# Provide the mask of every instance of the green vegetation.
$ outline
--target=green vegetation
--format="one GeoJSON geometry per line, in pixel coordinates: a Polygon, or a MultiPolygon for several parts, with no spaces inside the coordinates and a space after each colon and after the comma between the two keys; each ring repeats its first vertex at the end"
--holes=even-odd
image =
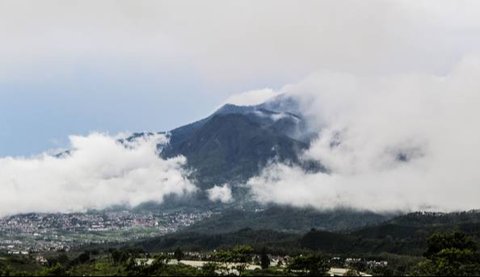
{"type": "Polygon", "coordinates": [[[294,258],[292,262],[288,266],[288,270],[291,272],[296,272],[301,275],[318,276],[325,276],[330,268],[329,258],[316,254],[318,255],[313,255],[299,256],[294,258]]]}
{"type": "MultiPolygon", "coordinates": [[[[290,272],[285,268],[253,269],[247,269],[247,265],[251,263],[256,255],[264,255],[268,258],[266,249],[261,253],[255,253],[253,247],[246,245],[238,245],[230,249],[226,249],[212,253],[209,257],[210,262],[206,262],[201,266],[193,266],[176,262],[180,256],[186,256],[180,248],[173,253],[160,253],[154,254],[146,253],[139,249],[109,249],[105,251],[86,251],[70,256],[64,253],[48,257],[48,262],[42,265],[36,262],[33,257],[25,257],[21,266],[15,264],[15,260],[12,256],[5,259],[0,263],[0,276],[119,276],[211,276],[229,274],[236,272],[246,276],[283,275],[290,272]]],[[[265,258],[261,258],[265,264],[265,258]]]]}
{"type": "Polygon", "coordinates": [[[429,214],[419,213],[398,217],[379,225],[348,232],[336,233],[313,229],[304,234],[265,230],[243,229],[235,232],[222,234],[214,233],[181,232],[153,239],[113,246],[100,245],[69,252],[48,253],[32,255],[14,255],[0,256],[0,275],[75,276],[83,275],[100,276],[126,275],[133,276],[147,275],[158,276],[180,275],[191,276],[210,276],[221,273],[226,274],[239,274],[243,276],[306,275],[324,275],[331,268],[343,268],[343,274],[352,275],[364,272],[374,275],[388,276],[403,275],[454,275],[467,276],[480,274],[480,259],[479,248],[480,228],[475,227],[480,221],[479,212],[469,212],[454,214],[429,214]],[[427,217],[423,224],[421,217],[427,217]],[[45,259],[39,259],[42,254],[45,259]]]}
{"type": "Polygon", "coordinates": [[[186,229],[190,232],[194,232],[208,234],[228,233],[237,231],[241,229],[249,228],[257,230],[274,230],[279,232],[300,233],[304,233],[308,231],[312,228],[337,232],[361,228],[370,225],[378,225],[394,216],[388,214],[382,215],[365,211],[357,211],[345,209],[339,209],[323,211],[319,211],[312,208],[297,208],[277,206],[272,206],[262,210],[250,211],[230,209],[199,222],[186,229]]]}
{"type": "Polygon", "coordinates": [[[177,248],[174,253],[174,257],[177,261],[181,261],[184,257],[185,255],[181,249],[179,248],[177,248]]]}
{"type": "Polygon", "coordinates": [[[476,276],[480,275],[480,256],[475,242],[464,234],[457,232],[451,233],[437,233],[431,236],[428,240],[428,248],[424,255],[428,260],[419,263],[414,271],[414,274],[418,275],[453,276],[476,276]]]}
{"type": "Polygon", "coordinates": [[[186,249],[194,251],[205,251],[226,248],[241,244],[248,244],[255,245],[259,247],[266,247],[273,248],[281,252],[283,248],[287,248],[292,249],[296,248],[296,240],[301,236],[294,234],[284,233],[268,230],[261,230],[243,229],[236,232],[221,234],[211,234],[211,235],[199,233],[185,232],[168,235],[135,243],[131,246],[144,249],[150,252],[168,251],[173,251],[178,248],[186,249]]]}
{"type": "MultiPolygon", "coordinates": [[[[348,232],[332,232],[316,229],[312,229],[304,234],[286,232],[279,228],[261,229],[245,228],[237,231],[224,233],[208,232],[208,228],[202,227],[223,225],[220,221],[213,225],[209,225],[210,219],[203,223],[201,228],[197,225],[184,231],[152,239],[145,240],[132,245],[152,252],[168,250],[173,251],[178,247],[194,251],[204,251],[232,247],[238,244],[247,244],[255,246],[255,250],[259,251],[264,247],[268,248],[274,254],[298,254],[306,251],[327,253],[332,254],[374,256],[389,254],[400,256],[421,257],[426,249],[428,237],[437,232],[444,232],[459,231],[469,236],[476,242],[480,242],[480,213],[472,211],[463,213],[441,214],[417,213],[392,219],[381,224],[366,227],[348,232]],[[421,217],[426,217],[425,223],[421,223],[421,217]]],[[[276,215],[280,211],[271,211],[276,215]]],[[[255,225],[258,228],[264,225],[255,225]]],[[[286,212],[286,218],[290,218],[286,212]]],[[[342,218],[341,214],[336,218],[342,218]]]]}
{"type": "Polygon", "coordinates": [[[267,269],[270,265],[270,260],[267,254],[266,249],[267,248],[263,247],[261,252],[260,259],[260,264],[262,269],[267,269]]]}
{"type": "Polygon", "coordinates": [[[41,264],[32,256],[26,257],[8,256],[0,258],[0,276],[23,276],[27,275],[40,276],[162,276],[212,276],[220,274],[239,274],[243,276],[272,276],[277,275],[300,276],[325,276],[331,267],[342,267],[347,268],[345,274],[349,276],[354,276],[361,272],[366,272],[374,275],[391,276],[397,275],[438,276],[474,276],[480,274],[480,256],[478,252],[478,243],[464,233],[456,232],[435,233],[428,238],[423,257],[414,257],[385,254],[373,257],[363,256],[354,256],[357,258],[345,258],[348,256],[335,256],[323,252],[306,250],[302,253],[284,257],[284,264],[278,261],[273,265],[271,261],[272,252],[267,248],[247,245],[240,245],[215,251],[196,253],[194,256],[178,247],[174,252],[148,253],[140,249],[128,248],[88,251],[67,254],[63,253],[46,257],[48,261],[41,264]],[[385,260],[388,264],[375,265],[379,259],[385,260]],[[198,265],[191,264],[193,260],[197,260],[198,265]],[[178,261],[187,259],[186,264],[178,261]]]}

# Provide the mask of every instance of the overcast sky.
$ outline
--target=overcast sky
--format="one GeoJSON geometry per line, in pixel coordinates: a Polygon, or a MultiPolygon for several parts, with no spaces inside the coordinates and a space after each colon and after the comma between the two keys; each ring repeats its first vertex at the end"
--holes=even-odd
{"type": "Polygon", "coordinates": [[[120,131],[167,130],[205,116],[233,94],[254,90],[263,92],[302,80],[313,72],[324,71],[344,72],[364,76],[378,76],[394,74],[424,73],[441,76],[449,72],[454,65],[480,48],[480,1],[413,0],[409,1],[180,1],[71,1],[1,0],[0,8],[0,156],[36,154],[48,149],[66,146],[70,134],[87,134],[93,131],[116,133],[120,131]]]}
{"type": "MultiPolygon", "coordinates": [[[[168,130],[204,117],[226,102],[245,105],[257,103],[279,93],[289,94],[299,99],[303,113],[320,134],[301,158],[318,160],[330,170],[328,174],[304,172],[301,168],[274,163],[245,183],[258,202],[327,209],[340,206],[379,211],[408,210],[463,210],[478,208],[480,149],[480,129],[477,122],[480,117],[480,1],[413,0],[251,1],[142,1],[0,0],[0,215],[36,211],[77,211],[119,204],[134,206],[145,201],[161,202],[166,195],[188,196],[199,189],[186,177],[184,157],[162,160],[155,151],[158,142],[167,143],[167,138],[162,135],[139,139],[126,148],[116,141],[124,132],[168,130]],[[59,148],[72,148],[71,154],[56,158],[47,154],[59,148]]],[[[214,184],[206,191],[211,201],[233,202],[230,184],[214,184]]]]}

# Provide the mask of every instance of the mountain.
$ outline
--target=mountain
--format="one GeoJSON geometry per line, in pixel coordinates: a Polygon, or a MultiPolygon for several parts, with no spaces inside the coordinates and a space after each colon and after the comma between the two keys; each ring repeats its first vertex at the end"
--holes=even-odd
{"type": "MultiPolygon", "coordinates": [[[[167,197],[161,205],[161,209],[179,209],[212,210],[218,212],[215,216],[192,226],[189,231],[208,234],[234,232],[242,228],[269,229],[286,232],[305,232],[313,228],[330,231],[347,230],[385,221],[393,216],[359,211],[343,210],[318,211],[314,209],[272,206],[256,203],[251,197],[249,188],[245,186],[245,181],[260,173],[263,168],[272,162],[280,162],[299,166],[309,171],[327,171],[322,165],[315,161],[306,161],[300,158],[302,152],[308,149],[317,132],[313,131],[295,99],[284,95],[280,95],[264,103],[253,106],[240,106],[229,104],[222,106],[211,115],[203,119],[167,132],[169,144],[157,146],[163,159],[181,155],[186,156],[191,178],[199,189],[197,193],[187,198],[167,197]],[[234,202],[224,204],[210,201],[207,195],[206,189],[228,182],[232,191],[234,202]]],[[[147,203],[137,208],[142,209],[158,209],[156,203],[147,203]]]]}
{"type": "Polygon", "coordinates": [[[287,98],[276,98],[271,101],[255,106],[238,106],[230,104],[224,105],[209,117],[185,126],[173,130],[169,132],[170,143],[161,150],[161,157],[168,158],[180,155],[187,157],[188,165],[194,172],[191,177],[195,179],[198,186],[203,189],[228,182],[234,184],[244,182],[256,174],[271,161],[300,165],[310,169],[322,170],[323,168],[320,164],[313,162],[304,162],[299,159],[299,155],[308,148],[313,135],[308,132],[308,124],[301,114],[292,113],[298,110],[294,100],[287,98]]]}

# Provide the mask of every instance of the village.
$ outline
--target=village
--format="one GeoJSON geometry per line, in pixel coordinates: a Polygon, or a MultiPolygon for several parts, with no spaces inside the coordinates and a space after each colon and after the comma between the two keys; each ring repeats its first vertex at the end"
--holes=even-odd
{"type": "Polygon", "coordinates": [[[109,243],[118,243],[132,240],[158,236],[174,232],[184,227],[190,226],[194,223],[211,216],[212,212],[201,212],[197,213],[179,212],[166,213],[119,211],[104,211],[102,212],[72,213],[59,213],[51,214],[33,213],[0,218],[0,252],[12,255],[27,255],[33,253],[60,251],[69,251],[73,248],[87,245],[109,243]]]}

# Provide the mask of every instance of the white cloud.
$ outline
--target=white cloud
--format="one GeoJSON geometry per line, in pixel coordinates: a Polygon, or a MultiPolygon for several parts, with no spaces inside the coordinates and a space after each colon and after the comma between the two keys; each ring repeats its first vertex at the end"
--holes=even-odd
{"type": "Polygon", "coordinates": [[[30,212],[82,211],[91,208],[103,208],[117,204],[123,204],[134,206],[146,201],[162,202],[164,197],[169,194],[184,195],[195,191],[196,187],[186,178],[183,168],[186,161],[184,157],[180,157],[164,160],[158,157],[156,150],[157,143],[166,143],[166,138],[162,134],[138,139],[128,143],[126,148],[113,137],[98,133],[94,133],[87,136],[70,136],[71,153],[58,158],[45,154],[36,157],[26,158],[5,157],[0,159],[0,215],[30,212]]]}
{"type": "Polygon", "coordinates": [[[467,57],[446,75],[411,74],[369,77],[352,74],[324,73],[314,74],[300,83],[287,86],[281,91],[299,97],[303,110],[320,130],[319,139],[313,142],[305,157],[318,160],[329,169],[330,173],[306,174],[299,168],[276,164],[265,169],[261,175],[251,179],[249,183],[258,201],[322,208],[345,206],[379,211],[394,210],[414,210],[423,209],[458,210],[479,208],[478,196],[480,192],[480,174],[477,167],[480,162],[480,128],[476,122],[480,115],[479,107],[480,103],[480,58],[467,57]]]}
{"type": "Polygon", "coordinates": [[[210,189],[206,190],[210,201],[214,202],[218,201],[222,203],[228,203],[232,201],[233,199],[231,189],[229,185],[227,184],[222,185],[224,186],[215,186],[210,189]]]}
{"type": "Polygon", "coordinates": [[[225,104],[232,104],[242,106],[251,106],[260,104],[277,95],[277,93],[273,90],[268,88],[264,88],[266,89],[254,90],[245,92],[237,94],[235,94],[228,98],[225,102],[225,104]]]}
{"type": "MultiPolygon", "coordinates": [[[[336,0],[324,1],[152,1],[112,1],[14,0],[0,2],[0,82],[8,84],[51,80],[55,83],[81,74],[105,74],[102,79],[117,80],[116,70],[134,68],[157,74],[157,68],[187,67],[209,85],[227,82],[230,90],[244,84],[289,82],[314,72],[322,72],[281,90],[296,94],[302,99],[305,111],[322,131],[319,138],[305,155],[318,159],[332,170],[332,174],[303,175],[298,169],[275,165],[250,182],[259,200],[320,207],[340,205],[377,209],[417,208],[423,205],[432,205],[448,209],[476,207],[478,191],[479,133],[474,121],[478,117],[478,61],[467,59],[449,74],[450,68],[462,58],[480,48],[480,2],[467,0],[357,1],[336,0]],[[408,163],[397,163],[392,157],[406,153],[414,158],[408,163]],[[342,140],[338,147],[330,148],[330,142],[336,136],[342,140]]],[[[45,156],[28,159],[0,158],[0,205],[3,212],[67,209],[101,206],[120,201],[134,204],[147,199],[161,199],[165,193],[188,191],[194,188],[182,176],[183,158],[162,161],[140,146],[126,150],[95,136],[73,137],[72,143],[78,150],[71,156],[60,160],[45,156]]],[[[228,100],[240,103],[255,103],[273,92],[264,90],[228,100]]],[[[64,93],[72,93],[67,86],[64,93]]]]}
{"type": "Polygon", "coordinates": [[[322,1],[247,1],[237,2],[212,0],[199,3],[187,1],[68,1],[49,0],[41,1],[22,1],[1,1],[0,6],[0,49],[0,78],[43,78],[63,76],[67,78],[87,63],[98,65],[107,73],[122,65],[135,64],[152,70],[180,65],[194,69],[210,83],[233,81],[238,83],[300,78],[311,72],[324,69],[353,72],[362,74],[412,71],[443,72],[464,54],[480,47],[479,29],[480,20],[476,12],[480,9],[477,1],[420,0],[410,1],[385,1],[381,0],[361,1],[332,0],[322,1]]]}

